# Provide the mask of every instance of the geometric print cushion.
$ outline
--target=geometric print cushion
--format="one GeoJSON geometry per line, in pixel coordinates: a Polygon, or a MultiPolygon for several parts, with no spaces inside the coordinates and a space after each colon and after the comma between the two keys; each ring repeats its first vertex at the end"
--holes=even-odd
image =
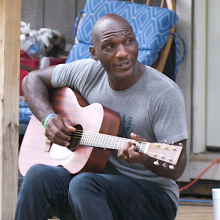
{"type": "Polygon", "coordinates": [[[89,50],[90,45],[82,43],[80,43],[73,45],[73,46],[67,58],[65,63],[69,63],[74,61],[83,59],[92,58],[89,50]]]}
{"type": "Polygon", "coordinates": [[[138,55],[138,56],[137,60],[144,65],[150,66],[155,62],[158,57],[158,52],[150,50],[139,50],[138,55]]]}
{"type": "Polygon", "coordinates": [[[110,13],[119,15],[128,21],[132,27],[137,39],[138,47],[141,50],[154,50],[159,52],[164,46],[167,41],[169,36],[170,30],[176,23],[178,21],[178,17],[175,12],[166,8],[156,7],[149,6],[141,4],[128,2],[124,1],[106,0],[87,0],[84,10],[85,13],[77,33],[77,38],[79,42],[91,45],[92,43],[91,35],[92,31],[92,28],[97,20],[104,15],[110,13]]]}

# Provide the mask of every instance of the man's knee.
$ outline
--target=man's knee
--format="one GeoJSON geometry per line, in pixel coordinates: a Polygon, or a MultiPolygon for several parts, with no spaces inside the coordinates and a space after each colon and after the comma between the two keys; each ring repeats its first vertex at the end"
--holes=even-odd
{"type": "Polygon", "coordinates": [[[51,167],[50,167],[46,165],[41,164],[38,164],[34,165],[31,167],[30,168],[26,174],[25,176],[25,180],[27,178],[33,180],[33,179],[37,179],[41,178],[45,176],[48,176],[48,174],[51,174],[51,167]]]}
{"type": "Polygon", "coordinates": [[[69,194],[75,197],[80,196],[85,193],[87,192],[96,191],[97,187],[97,174],[87,172],[89,173],[82,173],[77,175],[71,180],[69,188],[69,194]]]}
{"type": "Polygon", "coordinates": [[[53,180],[55,177],[56,176],[54,172],[55,172],[54,167],[49,166],[41,164],[38,164],[34,165],[29,169],[24,178],[22,185],[26,185],[27,188],[31,183],[32,188],[33,187],[38,186],[39,188],[39,185],[44,185],[48,183],[53,182],[53,180]]]}

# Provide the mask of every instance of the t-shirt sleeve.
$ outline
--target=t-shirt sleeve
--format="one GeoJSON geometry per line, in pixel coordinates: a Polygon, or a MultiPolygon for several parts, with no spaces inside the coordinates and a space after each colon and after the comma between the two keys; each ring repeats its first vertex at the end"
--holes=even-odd
{"type": "Polygon", "coordinates": [[[181,90],[177,88],[172,88],[167,91],[160,97],[158,99],[155,103],[154,109],[155,109],[154,113],[153,122],[153,128],[155,136],[158,142],[164,142],[165,139],[168,144],[169,144],[173,142],[177,142],[188,138],[188,135],[186,122],[185,105],[183,96],[181,90]]]}
{"type": "Polygon", "coordinates": [[[51,83],[53,87],[54,88],[69,87],[81,93],[86,92],[84,91],[88,88],[86,87],[91,84],[94,80],[94,78],[98,76],[98,73],[102,72],[102,67],[99,62],[95,61],[92,59],[82,59],[84,60],[79,60],[71,63],[65,64],[60,64],[55,67],[52,74],[51,83]]]}

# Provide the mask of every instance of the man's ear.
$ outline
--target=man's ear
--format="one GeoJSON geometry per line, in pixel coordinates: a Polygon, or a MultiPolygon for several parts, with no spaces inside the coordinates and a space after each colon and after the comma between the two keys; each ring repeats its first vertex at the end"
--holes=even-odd
{"type": "Polygon", "coordinates": [[[90,46],[89,49],[91,55],[94,60],[98,61],[99,60],[96,54],[96,52],[94,46],[90,46]]]}

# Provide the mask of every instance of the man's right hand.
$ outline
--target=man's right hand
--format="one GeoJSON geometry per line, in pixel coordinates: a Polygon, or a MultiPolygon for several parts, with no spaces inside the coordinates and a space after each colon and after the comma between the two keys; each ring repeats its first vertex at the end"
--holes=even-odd
{"type": "Polygon", "coordinates": [[[58,115],[55,115],[48,120],[46,125],[45,136],[52,142],[58,144],[62,146],[69,146],[70,144],[71,134],[76,131],[76,128],[71,124],[70,120],[69,120],[58,115]]]}

